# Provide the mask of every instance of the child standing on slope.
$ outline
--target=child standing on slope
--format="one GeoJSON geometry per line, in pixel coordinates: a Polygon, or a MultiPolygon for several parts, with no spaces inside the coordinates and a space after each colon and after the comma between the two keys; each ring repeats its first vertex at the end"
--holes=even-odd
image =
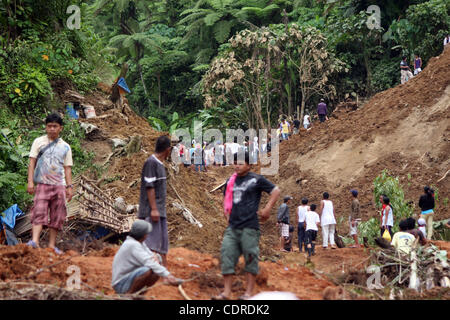
{"type": "Polygon", "coordinates": [[[315,212],[316,208],[316,204],[312,204],[311,203],[310,210],[305,213],[306,235],[306,249],[308,253],[308,259],[311,255],[315,255],[315,242],[317,235],[318,230],[318,226],[320,222],[319,214],[315,212]]]}

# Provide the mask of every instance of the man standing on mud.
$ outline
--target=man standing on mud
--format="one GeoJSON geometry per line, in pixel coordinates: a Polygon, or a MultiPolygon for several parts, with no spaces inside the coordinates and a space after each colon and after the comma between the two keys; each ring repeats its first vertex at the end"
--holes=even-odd
{"type": "Polygon", "coordinates": [[[152,232],[150,232],[144,243],[149,247],[149,249],[160,254],[162,258],[162,265],[167,266],[167,255],[169,243],[166,216],[166,173],[163,161],[166,160],[171,152],[171,139],[167,136],[161,136],[156,140],[155,153],[147,159],[143,167],[141,177],[141,185],[138,218],[150,222],[152,226],[152,232]]]}
{"type": "Polygon", "coordinates": [[[323,121],[328,120],[327,113],[327,106],[325,103],[323,97],[321,100],[320,98],[320,103],[318,104],[317,111],[319,118],[320,122],[325,122],[323,121]]]}
{"type": "Polygon", "coordinates": [[[52,248],[58,255],[63,253],[56,246],[56,239],[58,231],[62,230],[63,224],[67,215],[66,200],[71,201],[73,195],[71,167],[73,166],[72,153],[70,146],[59,137],[63,129],[63,120],[58,114],[54,113],[46,117],[45,121],[46,125],[45,129],[47,134],[34,140],[29,156],[30,160],[28,170],[28,183],[27,190],[29,194],[35,194],[34,205],[31,210],[32,238],[27,244],[35,248],[39,247],[39,238],[44,225],[49,228],[49,248],[52,248]]]}
{"type": "Polygon", "coordinates": [[[245,259],[245,270],[247,274],[247,286],[245,294],[239,298],[244,301],[252,296],[258,271],[259,243],[260,234],[258,216],[263,223],[269,218],[271,210],[280,195],[280,190],[269,181],[262,176],[250,171],[251,167],[249,160],[249,155],[247,151],[245,154],[245,162],[239,161],[235,163],[235,172],[228,180],[225,186],[224,213],[229,225],[225,231],[221,251],[221,270],[224,277],[224,290],[220,295],[211,298],[215,300],[226,300],[231,298],[232,276],[235,272],[235,267],[241,254],[243,254],[245,259]],[[262,210],[258,210],[261,197],[263,191],[269,193],[270,197],[267,204],[262,210]]]}

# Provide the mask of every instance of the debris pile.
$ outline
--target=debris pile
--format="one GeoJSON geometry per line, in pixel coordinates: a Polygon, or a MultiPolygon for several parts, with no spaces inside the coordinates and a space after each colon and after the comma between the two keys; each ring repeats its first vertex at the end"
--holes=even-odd
{"type": "Polygon", "coordinates": [[[374,265],[378,266],[381,274],[381,281],[384,286],[392,287],[409,288],[414,289],[417,291],[429,290],[435,287],[439,287],[446,288],[450,287],[450,270],[447,258],[447,251],[439,250],[438,246],[431,245],[421,246],[417,248],[413,248],[409,256],[402,255],[392,248],[372,252],[371,260],[374,265]]]}

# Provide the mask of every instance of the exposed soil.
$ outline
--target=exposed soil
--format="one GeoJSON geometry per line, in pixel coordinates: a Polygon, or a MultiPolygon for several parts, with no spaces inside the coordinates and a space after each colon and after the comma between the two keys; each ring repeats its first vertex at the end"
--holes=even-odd
{"type": "MultiPolygon", "coordinates": [[[[378,94],[357,110],[342,105],[326,123],[314,122],[310,130],[301,129],[299,134],[280,144],[280,167],[277,175],[267,177],[281,188],[283,195],[289,194],[294,198],[290,206],[291,224],[296,223],[295,208],[303,197],[308,197],[311,203],[319,204],[323,192],[328,190],[334,203],[339,233],[344,234],[348,232],[347,218],[351,201],[349,189],[357,188],[364,220],[378,215],[373,198],[373,180],[385,168],[399,179],[404,189],[406,199],[417,203],[424,185],[431,185],[438,191],[439,199],[434,220],[449,218],[448,194],[450,186],[450,175],[438,182],[450,168],[450,123],[449,118],[450,96],[450,50],[438,57],[431,59],[423,72],[408,82],[378,94]]],[[[226,180],[234,172],[232,167],[214,167],[203,173],[196,173],[192,169],[181,166],[174,168],[166,161],[168,176],[167,205],[170,245],[168,267],[175,276],[191,280],[182,285],[185,291],[192,299],[207,299],[219,293],[223,285],[219,267],[220,246],[226,225],[222,212],[222,191],[208,192],[226,180]],[[204,226],[200,228],[187,222],[173,205],[175,201],[183,203],[204,226]]],[[[128,204],[137,204],[139,199],[140,175],[144,162],[153,152],[156,139],[161,133],[151,128],[146,120],[138,116],[127,106],[122,113],[108,101],[107,86],[103,87],[86,97],[85,101],[95,107],[97,118],[80,120],[98,126],[100,131],[88,138],[83,145],[87,150],[95,152],[95,162],[100,166],[105,164],[101,176],[91,176],[99,182],[99,187],[114,197],[122,196],[128,204]],[[127,139],[136,135],[143,136],[140,152],[127,156],[109,156],[113,151],[109,138],[127,139]]],[[[320,246],[320,232],[316,256],[307,265],[305,256],[299,252],[281,253],[278,249],[278,233],[275,209],[268,221],[261,225],[261,272],[257,279],[257,291],[291,291],[300,299],[322,299],[325,287],[337,287],[332,279],[360,274],[368,264],[369,249],[353,249],[323,250],[320,246]]],[[[4,282],[19,280],[64,286],[69,276],[66,272],[70,264],[81,267],[81,279],[87,290],[94,290],[109,295],[114,294],[110,285],[112,261],[118,246],[109,247],[83,255],[68,250],[63,256],[57,256],[49,249],[31,249],[22,244],[14,247],[0,247],[0,280],[4,282]]],[[[144,295],[148,299],[183,299],[177,288],[165,285],[160,281],[144,295]]],[[[245,278],[241,260],[233,286],[233,299],[245,291],[245,278]]],[[[54,87],[59,93],[68,88],[66,83],[55,83],[54,87]]],[[[441,249],[449,250],[448,242],[435,242],[441,249]]],[[[448,292],[438,291],[436,297],[448,297],[448,292]]],[[[267,195],[263,195],[262,206],[267,202],[267,195]]],[[[259,173],[259,166],[253,169],[259,173]]]]}

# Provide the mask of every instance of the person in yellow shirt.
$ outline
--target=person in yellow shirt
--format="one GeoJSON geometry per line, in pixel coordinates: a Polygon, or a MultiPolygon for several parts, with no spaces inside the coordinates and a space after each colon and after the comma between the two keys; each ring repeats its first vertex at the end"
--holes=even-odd
{"type": "Polygon", "coordinates": [[[289,138],[290,129],[290,125],[285,118],[284,118],[281,124],[280,125],[281,133],[283,141],[284,140],[288,140],[289,138]]]}
{"type": "Polygon", "coordinates": [[[408,228],[408,225],[406,220],[402,220],[399,224],[400,231],[394,234],[391,244],[396,250],[403,254],[409,255],[410,252],[413,244],[416,239],[413,235],[407,232],[408,228]]]}

